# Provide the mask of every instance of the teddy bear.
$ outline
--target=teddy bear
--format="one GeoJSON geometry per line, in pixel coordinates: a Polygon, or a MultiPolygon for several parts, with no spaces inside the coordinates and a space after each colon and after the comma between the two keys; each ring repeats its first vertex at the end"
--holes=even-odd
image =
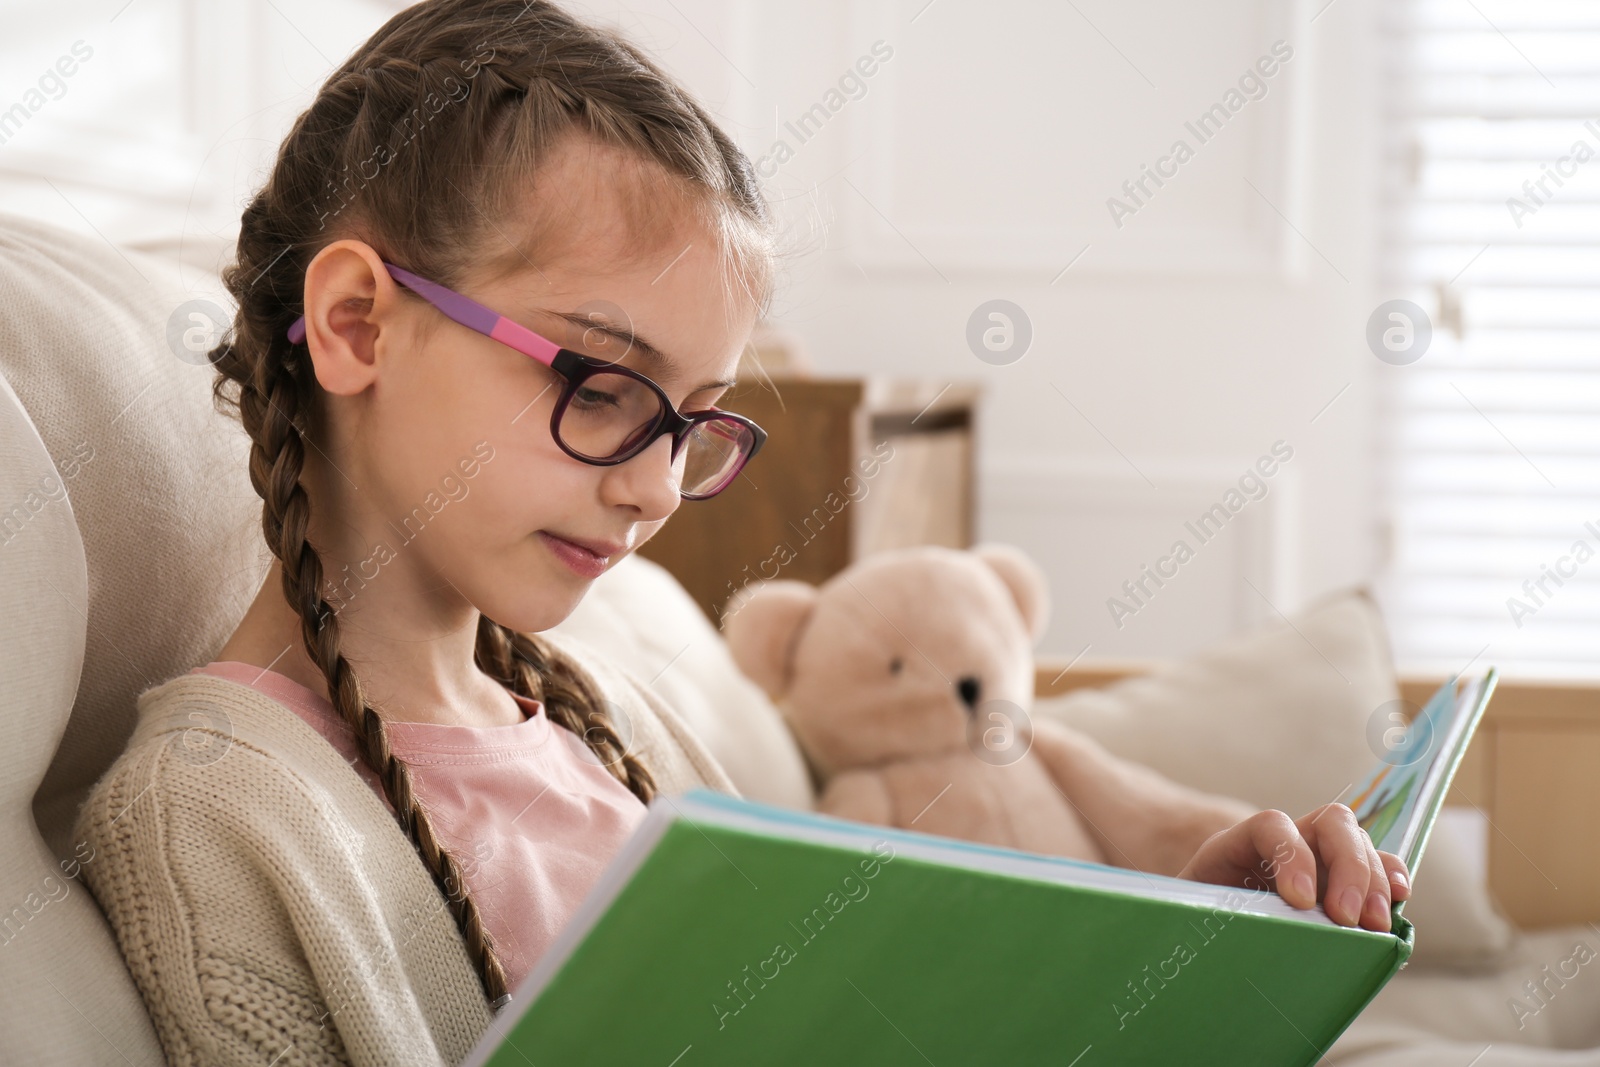
{"type": "Polygon", "coordinates": [[[870,554],[819,586],[791,579],[760,580],[745,587],[723,613],[722,630],[737,666],[776,701],[805,757],[817,792],[816,810],[833,816],[1040,853],[1175,875],[1209,835],[1236,823],[1256,810],[1239,801],[1194,791],[1113,754],[1063,723],[1031,715],[1034,680],[1033,650],[1049,619],[1048,582],[1039,566],[1016,547],[990,542],[966,550],[924,545],[870,554]]]}

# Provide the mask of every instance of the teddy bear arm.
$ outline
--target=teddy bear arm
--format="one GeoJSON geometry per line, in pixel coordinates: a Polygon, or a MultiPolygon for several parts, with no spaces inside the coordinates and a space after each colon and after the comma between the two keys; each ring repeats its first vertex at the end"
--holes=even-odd
{"type": "Polygon", "coordinates": [[[1200,791],[1176,782],[1143,765],[1117,757],[1093,739],[1062,724],[1046,720],[1034,723],[1034,748],[1061,791],[1084,818],[1085,825],[1113,864],[1169,875],[1178,875],[1206,839],[1254,814],[1258,809],[1240,800],[1200,791]]]}
{"type": "Polygon", "coordinates": [[[818,810],[825,814],[852,820],[879,825],[893,825],[894,804],[888,786],[881,773],[867,770],[851,770],[838,773],[828,783],[818,801],[818,810]]]}

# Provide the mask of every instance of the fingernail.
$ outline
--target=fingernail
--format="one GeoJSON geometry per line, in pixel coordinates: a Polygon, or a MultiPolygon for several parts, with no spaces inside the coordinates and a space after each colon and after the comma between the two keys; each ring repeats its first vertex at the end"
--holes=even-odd
{"type": "Polygon", "coordinates": [[[1363,899],[1360,890],[1354,887],[1347,887],[1340,897],[1342,911],[1349,917],[1352,923],[1359,924],[1360,916],[1363,905],[1363,899]]]}
{"type": "Polygon", "coordinates": [[[1386,922],[1389,912],[1389,906],[1382,894],[1374,891],[1367,897],[1367,907],[1377,916],[1381,916],[1386,922]]]}
{"type": "Polygon", "coordinates": [[[1390,872],[1390,879],[1392,884],[1397,887],[1404,889],[1409,888],[1410,885],[1409,880],[1403,872],[1395,870],[1390,872]]]}
{"type": "Polygon", "coordinates": [[[1310,875],[1303,872],[1294,877],[1293,882],[1297,895],[1310,903],[1315,903],[1315,884],[1310,875]]]}

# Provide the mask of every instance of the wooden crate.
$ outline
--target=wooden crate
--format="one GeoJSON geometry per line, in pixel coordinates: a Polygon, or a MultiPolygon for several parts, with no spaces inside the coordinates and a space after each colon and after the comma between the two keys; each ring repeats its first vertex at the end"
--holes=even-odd
{"type": "MultiPolygon", "coordinates": [[[[1595,833],[1600,814],[1600,686],[1500,680],[1445,803],[1475,808],[1489,824],[1489,883],[1496,898],[1519,927],[1532,928],[1600,921],[1600,839],[1595,833]]],[[[1401,679],[1402,698],[1422,705],[1444,679],[1401,679]]]]}

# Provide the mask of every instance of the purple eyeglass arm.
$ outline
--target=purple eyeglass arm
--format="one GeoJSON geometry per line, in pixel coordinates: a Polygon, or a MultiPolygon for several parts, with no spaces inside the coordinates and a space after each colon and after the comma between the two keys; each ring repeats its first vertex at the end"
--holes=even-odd
{"type": "MultiPolygon", "coordinates": [[[[454,321],[470,329],[501,342],[518,351],[547,365],[551,364],[560,349],[559,345],[471,299],[392,264],[384,263],[391,276],[429,302],[454,321]]],[[[288,329],[287,335],[292,344],[300,344],[305,338],[305,319],[302,314],[288,329]]]]}

